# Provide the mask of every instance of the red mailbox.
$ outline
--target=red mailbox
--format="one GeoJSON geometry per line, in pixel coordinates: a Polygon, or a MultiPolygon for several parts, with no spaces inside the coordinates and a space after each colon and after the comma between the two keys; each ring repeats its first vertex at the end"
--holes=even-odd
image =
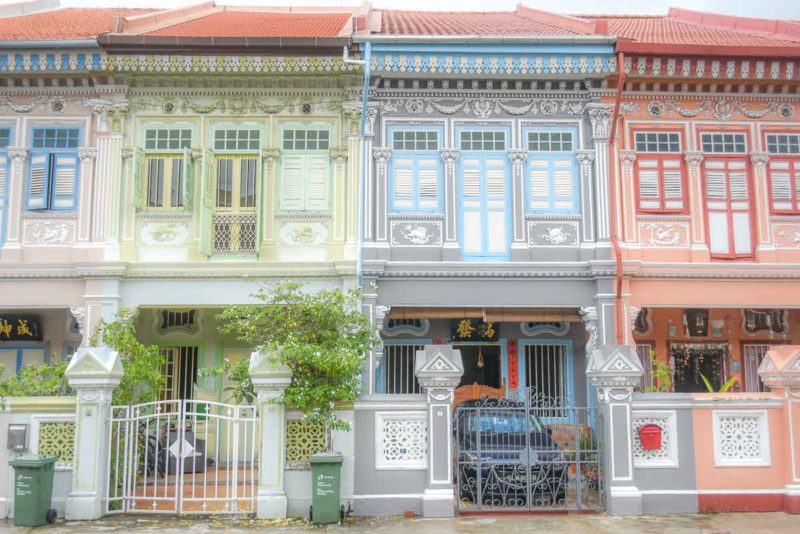
{"type": "Polygon", "coordinates": [[[660,450],[662,446],[662,429],[660,426],[653,424],[647,424],[639,428],[639,436],[643,449],[649,451],[656,450],[660,450]]]}

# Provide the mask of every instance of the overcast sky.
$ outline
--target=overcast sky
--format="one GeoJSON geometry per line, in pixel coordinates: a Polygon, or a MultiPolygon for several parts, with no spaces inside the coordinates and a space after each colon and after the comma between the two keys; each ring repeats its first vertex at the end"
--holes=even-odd
{"type": "MultiPolygon", "coordinates": [[[[564,13],[622,13],[645,14],[665,14],[670,6],[745,16],[800,19],[800,0],[526,0],[526,4],[537,8],[564,13]]],[[[513,10],[518,1],[514,0],[373,0],[373,6],[400,9],[452,10],[492,11],[501,10],[513,10]]],[[[198,2],[196,0],[61,0],[61,6],[98,6],[175,7],[198,2]]],[[[358,5],[361,0],[217,0],[220,5],[358,5]]],[[[0,4],[16,2],[20,0],[0,0],[0,4]]]]}

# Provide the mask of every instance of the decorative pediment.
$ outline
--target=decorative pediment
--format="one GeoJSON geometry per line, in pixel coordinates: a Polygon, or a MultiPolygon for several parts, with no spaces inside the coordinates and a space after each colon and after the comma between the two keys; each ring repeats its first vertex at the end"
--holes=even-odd
{"type": "Polygon", "coordinates": [[[632,387],[638,384],[644,371],[635,350],[631,347],[626,345],[619,346],[605,346],[592,352],[587,365],[587,375],[593,385],[609,387],[632,387]]]}
{"type": "Polygon", "coordinates": [[[123,376],[123,369],[120,358],[119,353],[107,347],[82,347],[73,355],[65,372],[65,375],[72,386],[73,381],[83,379],[101,379],[106,378],[118,381],[123,376]]]}
{"type": "Polygon", "coordinates": [[[772,346],[765,355],[758,369],[758,374],[761,378],[764,384],[769,387],[800,387],[800,346],[795,345],[772,346]]]}
{"type": "Polygon", "coordinates": [[[426,345],[423,350],[416,351],[415,362],[415,374],[423,387],[430,385],[455,387],[459,382],[464,371],[461,353],[450,345],[426,345]]]}

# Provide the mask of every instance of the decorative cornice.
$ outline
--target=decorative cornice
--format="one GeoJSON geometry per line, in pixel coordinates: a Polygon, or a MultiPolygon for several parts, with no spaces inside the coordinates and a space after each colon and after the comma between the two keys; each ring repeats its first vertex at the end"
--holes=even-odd
{"type": "Polygon", "coordinates": [[[78,217],[77,213],[73,212],[43,211],[45,212],[33,211],[25,211],[20,214],[20,218],[23,220],[76,220],[78,217]]]}
{"type": "Polygon", "coordinates": [[[648,222],[686,222],[691,221],[692,217],[689,215],[666,215],[649,214],[645,215],[637,215],[636,218],[637,221],[648,222]]]}
{"type": "Polygon", "coordinates": [[[583,218],[581,215],[559,214],[525,214],[525,221],[579,221],[583,218]]]}
{"type": "Polygon", "coordinates": [[[416,279],[420,278],[451,279],[552,279],[575,280],[590,280],[598,278],[614,277],[615,271],[611,270],[577,271],[493,271],[489,270],[481,271],[431,271],[417,270],[395,271],[370,270],[365,269],[362,275],[381,279],[390,278],[407,278],[416,279]]]}
{"type": "Polygon", "coordinates": [[[333,215],[329,212],[284,212],[280,213],[275,213],[274,218],[278,221],[326,221],[332,219],[333,215]]]}
{"type": "Polygon", "coordinates": [[[442,213],[391,213],[387,215],[387,220],[411,220],[415,221],[422,220],[444,220],[446,216],[442,213]]]}
{"type": "Polygon", "coordinates": [[[303,73],[333,73],[356,72],[354,65],[346,64],[338,57],[284,56],[286,57],[238,55],[213,55],[128,54],[124,55],[109,55],[102,66],[109,72],[130,73],[160,73],[177,74],[200,73],[221,73],[225,74],[238,73],[254,74],[269,73],[280,74],[303,73]]]}
{"type": "Polygon", "coordinates": [[[597,53],[555,54],[540,55],[536,54],[490,53],[481,52],[468,54],[455,52],[428,53],[415,51],[407,52],[382,51],[372,53],[371,68],[373,72],[412,73],[429,73],[483,75],[564,75],[601,76],[616,71],[616,61],[613,54],[597,53]]]}

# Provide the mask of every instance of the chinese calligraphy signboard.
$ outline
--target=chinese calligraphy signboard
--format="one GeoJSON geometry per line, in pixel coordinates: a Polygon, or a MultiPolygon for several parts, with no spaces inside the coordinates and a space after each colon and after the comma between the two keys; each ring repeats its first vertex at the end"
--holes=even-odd
{"type": "Polygon", "coordinates": [[[498,341],[498,331],[494,322],[484,322],[480,320],[472,319],[462,319],[453,321],[452,341],[498,341]]]}
{"type": "Polygon", "coordinates": [[[0,315],[0,341],[43,341],[43,333],[39,316],[34,315],[0,315]]]}

